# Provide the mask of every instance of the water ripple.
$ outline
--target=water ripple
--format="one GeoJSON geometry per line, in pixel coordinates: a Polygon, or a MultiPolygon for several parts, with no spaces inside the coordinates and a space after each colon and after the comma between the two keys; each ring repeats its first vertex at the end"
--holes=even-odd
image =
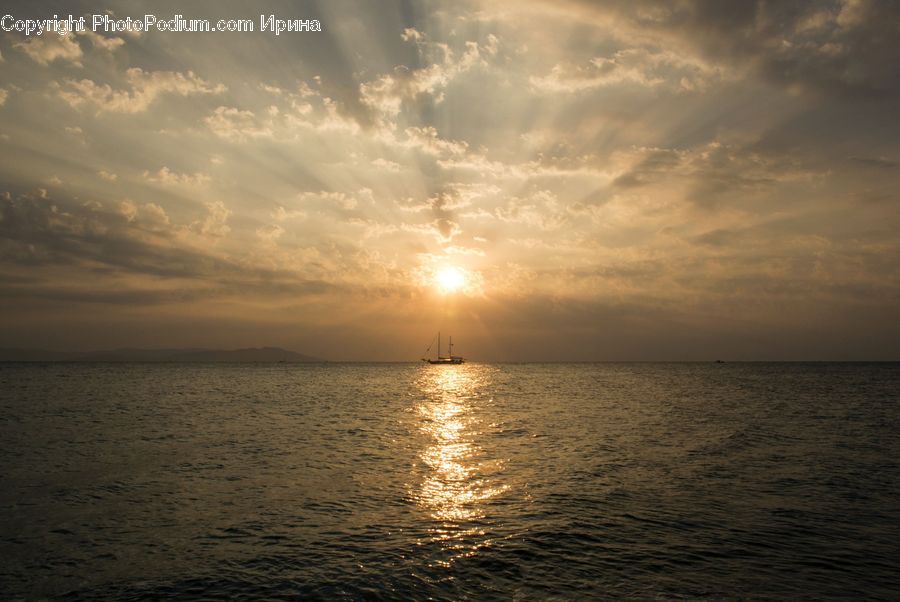
{"type": "Polygon", "coordinates": [[[416,365],[277,365],[7,364],[0,373],[0,558],[0,593],[3,599],[127,600],[186,599],[381,599],[402,600],[631,598],[636,599],[900,599],[900,432],[900,368],[895,364],[601,364],[420,366],[416,365]]]}

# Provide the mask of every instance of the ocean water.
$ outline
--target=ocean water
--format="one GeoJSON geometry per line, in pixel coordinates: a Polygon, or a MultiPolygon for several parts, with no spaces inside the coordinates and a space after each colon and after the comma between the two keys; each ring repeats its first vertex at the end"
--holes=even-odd
{"type": "Polygon", "coordinates": [[[657,364],[552,364],[433,366],[413,364],[223,365],[219,364],[0,364],[0,599],[413,599],[458,600],[633,599],[900,599],[900,364],[657,364]]]}

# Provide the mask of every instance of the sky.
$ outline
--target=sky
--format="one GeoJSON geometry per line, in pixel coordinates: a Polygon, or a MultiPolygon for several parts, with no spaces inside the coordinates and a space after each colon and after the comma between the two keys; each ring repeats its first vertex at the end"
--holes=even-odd
{"type": "Polygon", "coordinates": [[[256,32],[166,32],[0,33],[0,346],[77,350],[125,347],[283,347],[333,360],[417,360],[437,332],[454,336],[455,352],[481,361],[900,359],[900,4],[893,1],[554,0],[368,1],[324,0],[317,2],[4,2],[11,20],[109,14],[116,18],[252,19],[256,32]],[[260,16],[319,21],[322,31],[260,32],[260,16]]]}

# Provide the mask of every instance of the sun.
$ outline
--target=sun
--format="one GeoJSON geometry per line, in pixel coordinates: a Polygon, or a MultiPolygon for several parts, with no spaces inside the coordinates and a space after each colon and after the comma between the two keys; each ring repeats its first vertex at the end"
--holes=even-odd
{"type": "Polygon", "coordinates": [[[454,292],[462,288],[465,284],[466,279],[464,273],[456,267],[449,266],[442,269],[436,273],[435,280],[438,287],[444,292],[454,292]]]}

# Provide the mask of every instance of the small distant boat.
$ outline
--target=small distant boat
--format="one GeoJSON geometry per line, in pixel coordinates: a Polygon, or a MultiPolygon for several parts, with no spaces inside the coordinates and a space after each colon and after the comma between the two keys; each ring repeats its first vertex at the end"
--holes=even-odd
{"type": "MultiPolygon", "coordinates": [[[[448,346],[448,355],[444,356],[440,354],[440,332],[437,333],[437,359],[434,359],[423,357],[422,360],[430,364],[453,365],[463,364],[466,360],[461,356],[452,355],[452,350],[453,344],[451,335],[448,346]]],[[[425,353],[427,355],[430,350],[431,346],[430,344],[425,353]]]]}

